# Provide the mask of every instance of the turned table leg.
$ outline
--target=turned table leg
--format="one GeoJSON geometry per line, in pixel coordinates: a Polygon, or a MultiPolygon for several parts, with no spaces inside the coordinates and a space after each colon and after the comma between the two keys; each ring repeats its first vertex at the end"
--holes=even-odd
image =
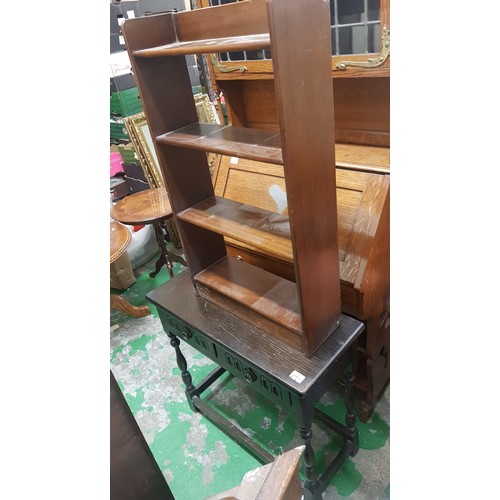
{"type": "Polygon", "coordinates": [[[196,389],[192,382],[192,377],[187,368],[187,362],[179,347],[180,341],[176,335],[167,330],[166,333],[170,340],[170,345],[175,348],[177,365],[181,372],[181,376],[186,389],[185,391],[187,397],[188,403],[192,411],[197,412],[199,411],[194,405],[192,401],[193,395],[196,395],[196,389]]]}
{"type": "Polygon", "coordinates": [[[160,257],[156,263],[155,271],[150,273],[150,277],[154,278],[160,271],[164,263],[167,267],[170,277],[174,276],[172,263],[169,257],[168,251],[164,237],[163,231],[159,222],[155,222],[153,225],[157,242],[160,247],[161,253],[160,257]]]}
{"type": "Polygon", "coordinates": [[[354,376],[357,364],[357,344],[350,348],[351,363],[345,369],[344,373],[346,384],[346,394],[345,398],[346,410],[345,420],[346,424],[346,435],[344,438],[345,441],[351,441],[353,445],[350,455],[355,456],[359,449],[359,433],[356,427],[355,402],[354,395],[354,376]]]}

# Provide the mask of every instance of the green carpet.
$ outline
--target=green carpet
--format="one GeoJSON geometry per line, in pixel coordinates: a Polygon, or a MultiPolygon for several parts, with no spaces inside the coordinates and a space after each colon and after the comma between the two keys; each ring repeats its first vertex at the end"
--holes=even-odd
{"type": "MultiPolygon", "coordinates": [[[[111,311],[110,362],[112,371],[174,495],[177,500],[200,500],[238,485],[245,473],[262,465],[203,416],[191,411],[187,403],[182,382],[175,358],[175,352],[163,330],[155,307],[146,300],[146,294],[170,278],[165,268],[154,279],[149,277],[149,271],[154,267],[146,267],[136,272],[137,282],[121,294],[134,305],[149,304],[152,314],[143,318],[132,318],[118,311],[111,311]]],[[[275,455],[303,443],[290,417],[278,406],[262,397],[246,384],[227,373],[204,394],[204,399],[265,448],[275,455]]],[[[324,494],[324,499],[343,498],[389,499],[388,450],[389,424],[376,412],[366,425],[358,422],[360,437],[360,453],[344,464],[324,494]],[[388,463],[371,478],[373,464],[380,463],[380,457],[388,463]]],[[[314,423],[312,444],[316,452],[317,465],[321,467],[340,448],[341,440],[333,431],[314,423]]],[[[212,361],[186,344],[180,343],[195,384],[217,366],[212,361]]],[[[345,409],[339,388],[325,394],[318,406],[326,413],[342,422],[345,409]]],[[[180,273],[185,268],[175,263],[174,274],[180,273]]]]}

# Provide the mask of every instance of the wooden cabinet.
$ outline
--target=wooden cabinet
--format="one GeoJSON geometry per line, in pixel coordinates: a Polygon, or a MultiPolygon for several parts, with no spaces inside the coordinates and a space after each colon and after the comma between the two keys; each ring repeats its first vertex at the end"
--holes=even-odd
{"type": "Polygon", "coordinates": [[[238,3],[127,20],[121,25],[146,115],[155,141],[155,145],[194,286],[200,295],[261,328],[309,357],[338,327],[341,313],[335,164],[334,149],[333,83],[331,76],[331,37],[329,19],[329,4],[321,0],[247,0],[238,3]],[[274,103],[277,119],[273,130],[234,120],[229,126],[198,123],[185,61],[185,54],[218,53],[229,50],[255,50],[270,49],[273,55],[274,103]],[[256,206],[243,204],[215,195],[207,166],[206,151],[283,165],[288,203],[287,232],[282,232],[282,216],[256,206]],[[260,249],[263,253],[278,254],[292,262],[294,273],[293,281],[226,254],[225,236],[260,249]]]}

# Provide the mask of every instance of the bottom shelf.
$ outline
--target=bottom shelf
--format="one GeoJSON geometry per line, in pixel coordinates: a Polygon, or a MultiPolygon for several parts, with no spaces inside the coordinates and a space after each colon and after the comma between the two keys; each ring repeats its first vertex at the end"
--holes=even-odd
{"type": "Polygon", "coordinates": [[[229,310],[239,317],[268,332],[294,348],[303,350],[301,319],[296,284],[292,282],[259,268],[232,257],[225,257],[195,276],[196,285],[201,296],[229,310]]]}

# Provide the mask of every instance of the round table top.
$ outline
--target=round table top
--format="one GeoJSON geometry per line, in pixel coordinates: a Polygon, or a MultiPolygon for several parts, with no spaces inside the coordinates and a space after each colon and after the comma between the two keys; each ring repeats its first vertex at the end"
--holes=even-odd
{"type": "Polygon", "coordinates": [[[110,264],[111,264],[124,254],[132,239],[131,233],[125,226],[118,222],[114,221],[110,221],[110,264]]]}
{"type": "Polygon", "coordinates": [[[152,188],[127,196],[116,203],[111,210],[111,217],[117,221],[129,225],[139,225],[150,224],[167,218],[173,215],[167,192],[165,188],[152,188]]]}

